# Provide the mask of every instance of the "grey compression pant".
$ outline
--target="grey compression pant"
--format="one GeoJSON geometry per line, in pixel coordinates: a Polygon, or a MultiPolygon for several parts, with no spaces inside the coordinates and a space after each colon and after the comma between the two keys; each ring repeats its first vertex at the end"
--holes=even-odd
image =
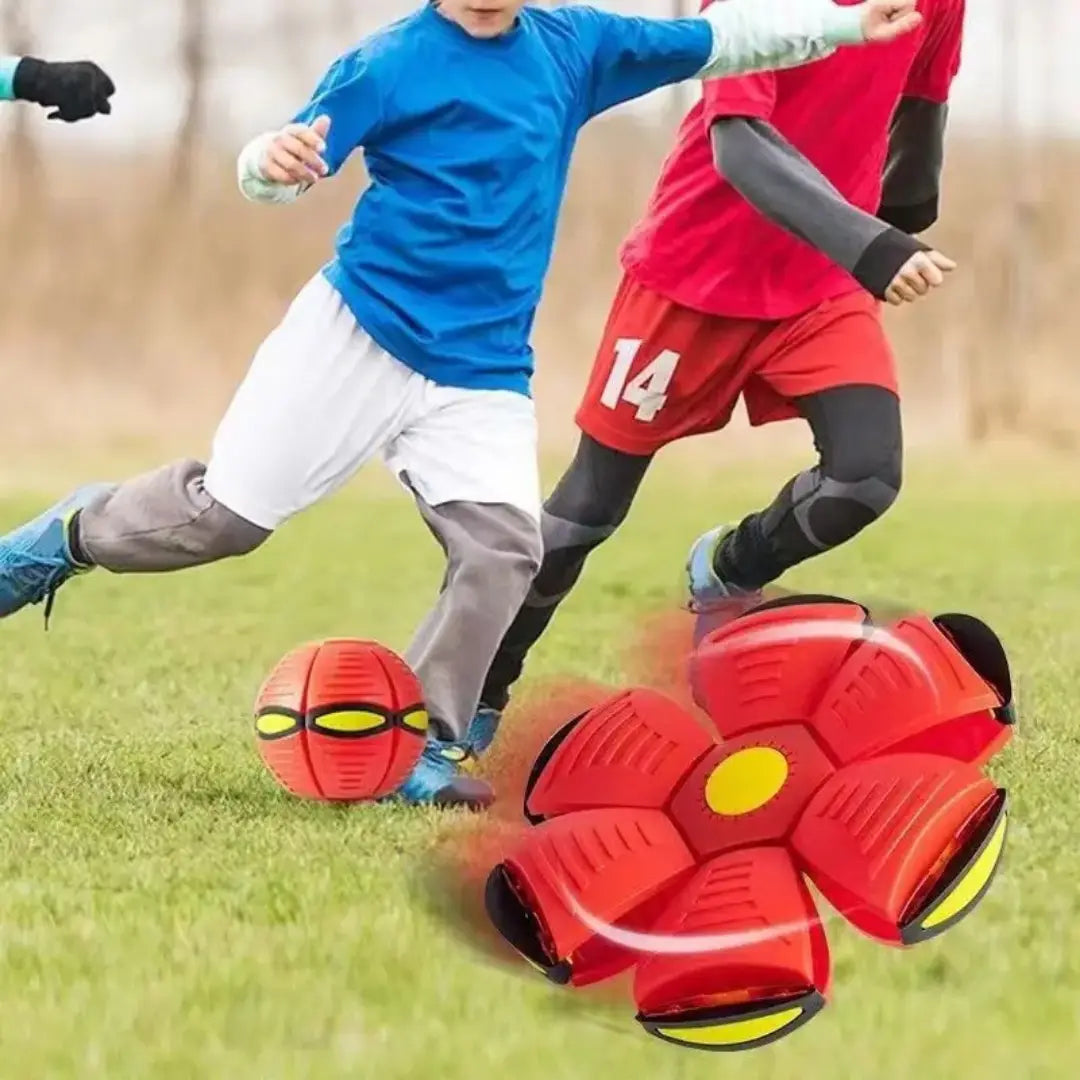
{"type": "MultiPolygon", "coordinates": [[[[484,679],[499,642],[523,602],[543,555],[539,528],[529,515],[511,506],[456,502],[431,506],[415,495],[421,515],[446,554],[448,567],[436,604],[421,625],[405,656],[423,684],[428,709],[442,738],[462,738],[478,704],[484,679]]],[[[102,494],[81,511],[73,526],[72,539],[76,554],[86,562],[117,573],[162,572],[192,567],[252,552],[266,541],[271,533],[247,521],[211,497],[204,487],[205,466],[187,459],[143,475],[102,494]]]]}

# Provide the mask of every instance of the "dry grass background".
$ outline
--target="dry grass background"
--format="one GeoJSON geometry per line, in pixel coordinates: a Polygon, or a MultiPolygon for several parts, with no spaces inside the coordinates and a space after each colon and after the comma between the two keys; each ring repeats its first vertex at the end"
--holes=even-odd
{"type": "MultiPolygon", "coordinates": [[[[201,451],[254,348],[279,317],[297,287],[329,256],[332,238],[364,180],[359,165],[291,209],[248,206],[236,192],[231,160],[216,158],[193,162],[190,180],[176,184],[172,158],[55,156],[33,161],[8,152],[0,176],[0,238],[8,267],[0,294],[0,346],[5,376],[0,401],[0,440],[9,473],[27,464],[111,456],[152,461],[158,452],[201,451]]],[[[1080,335],[1080,310],[1072,301],[1072,283],[1080,279],[1080,215],[1072,188],[1080,169],[1080,142],[1031,144],[1019,155],[1005,143],[960,139],[951,144],[945,214],[934,241],[961,262],[962,271],[939,297],[890,319],[906,387],[910,441],[953,444],[1005,435],[1037,439],[1057,452],[1071,452],[1079,435],[1080,376],[1073,358],[1080,335]]],[[[547,444],[560,449],[572,432],[571,416],[618,276],[616,248],[643,205],[672,138],[669,127],[618,115],[587,130],[579,147],[553,268],[536,335],[539,369],[537,392],[547,444]]],[[[789,429],[751,442],[751,452],[792,445],[803,433],[789,429]]],[[[734,435],[698,444],[713,453],[747,452],[746,440],[734,435]]]]}

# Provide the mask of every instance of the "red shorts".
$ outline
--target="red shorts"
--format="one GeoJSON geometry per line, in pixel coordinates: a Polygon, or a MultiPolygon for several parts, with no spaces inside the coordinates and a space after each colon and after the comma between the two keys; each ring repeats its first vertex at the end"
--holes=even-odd
{"type": "Polygon", "coordinates": [[[823,303],[806,314],[780,321],[732,319],[689,310],[626,277],[619,288],[577,418],[580,429],[603,445],[631,454],[647,455],[680,438],[719,430],[727,424],[740,397],[744,399],[751,424],[759,425],[800,415],[792,400],[821,390],[850,385],[876,385],[897,392],[894,358],[881,322],[879,302],[861,290],[823,303]]]}

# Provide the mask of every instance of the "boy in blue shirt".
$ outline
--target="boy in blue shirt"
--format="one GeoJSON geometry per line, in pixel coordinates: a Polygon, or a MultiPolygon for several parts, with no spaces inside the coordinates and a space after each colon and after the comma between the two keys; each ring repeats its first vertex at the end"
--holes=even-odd
{"type": "Polygon", "coordinates": [[[112,80],[98,65],[90,61],[48,62],[32,57],[0,56],[0,100],[19,100],[34,103],[53,110],[47,117],[71,123],[111,112],[110,99],[116,90],[112,80]]]}
{"type": "Polygon", "coordinates": [[[490,714],[476,714],[481,687],[496,647],[529,588],[541,557],[535,415],[528,388],[534,362],[528,340],[550,256],[573,145],[583,123],[606,109],[670,83],[809,62],[845,44],[890,40],[919,24],[914,0],[878,0],[840,7],[829,0],[724,0],[699,17],[671,20],[622,17],[578,5],[545,10],[514,0],[439,0],[377,33],[334,65],[293,124],[255,139],[239,157],[239,184],[248,199],[278,203],[292,201],[363,148],[370,181],[350,221],[338,234],[335,258],[306,286],[256,355],[215,436],[209,464],[184,460],[122,484],[83,488],[0,541],[0,616],[44,599],[47,616],[56,590],[74,574],[97,565],[117,573],[168,571],[252,552],[287,519],[338,488],[369,460],[380,456],[408,489],[448,558],[443,590],[406,654],[423,685],[435,733],[400,795],[412,803],[487,805],[491,789],[460,771],[460,763],[484,750],[494,735],[490,714]]]}

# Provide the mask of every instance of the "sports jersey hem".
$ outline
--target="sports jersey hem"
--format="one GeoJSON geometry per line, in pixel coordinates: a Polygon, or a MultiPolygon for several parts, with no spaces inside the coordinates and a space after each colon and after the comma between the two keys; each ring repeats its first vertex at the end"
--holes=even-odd
{"type": "Polygon", "coordinates": [[[765,322],[779,322],[805,315],[826,302],[839,299],[864,290],[854,279],[844,287],[838,286],[834,289],[823,289],[821,293],[796,305],[771,308],[764,306],[755,307],[725,306],[703,306],[699,301],[651,275],[643,262],[624,254],[620,261],[625,274],[637,284],[680,306],[699,313],[722,318],[755,320],[765,322]]]}
{"type": "Polygon", "coordinates": [[[358,290],[354,282],[349,279],[338,262],[334,260],[322,269],[323,276],[338,293],[360,326],[380,348],[406,367],[439,386],[457,389],[485,391],[509,391],[531,399],[531,377],[522,372],[455,377],[447,377],[445,365],[433,363],[418,350],[413,350],[383,334],[378,326],[369,318],[370,310],[358,301],[358,290]]]}

